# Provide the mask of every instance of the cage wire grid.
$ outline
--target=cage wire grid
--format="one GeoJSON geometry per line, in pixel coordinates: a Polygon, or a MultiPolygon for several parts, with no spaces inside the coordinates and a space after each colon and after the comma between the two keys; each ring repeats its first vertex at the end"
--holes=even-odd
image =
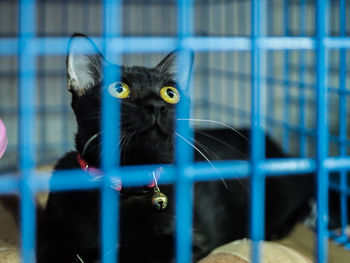
{"type": "MultiPolygon", "coordinates": [[[[307,36],[305,28],[301,27],[302,36],[291,36],[286,27],[285,36],[268,36],[264,27],[267,18],[265,1],[253,0],[251,4],[251,36],[198,36],[194,34],[194,0],[176,0],[177,10],[177,36],[123,36],[121,31],[122,17],[122,1],[103,0],[103,36],[91,38],[101,47],[105,57],[120,60],[120,54],[133,53],[169,52],[179,47],[185,59],[187,48],[199,52],[232,51],[244,51],[250,53],[251,113],[241,112],[249,117],[251,122],[251,161],[228,161],[215,163],[216,168],[224,178],[252,176],[251,216],[252,262],[256,263],[261,262],[259,244],[264,238],[264,180],[266,176],[312,172],[317,173],[317,211],[318,215],[316,244],[317,262],[327,262],[327,240],[331,235],[348,247],[349,242],[345,235],[347,207],[347,200],[350,190],[347,184],[346,172],[350,167],[350,158],[346,156],[346,148],[349,143],[346,136],[346,118],[340,118],[339,125],[340,135],[336,138],[329,133],[328,125],[329,107],[328,96],[333,93],[339,93],[339,115],[346,114],[346,97],[349,93],[346,89],[346,50],[350,48],[350,40],[346,35],[345,0],[340,0],[340,36],[331,36],[328,31],[329,19],[329,1],[316,1],[315,36],[307,36]],[[300,158],[272,159],[265,159],[263,129],[268,122],[276,124],[274,120],[264,115],[264,97],[269,79],[262,76],[265,72],[273,69],[266,68],[264,56],[272,51],[282,51],[287,61],[289,52],[300,51],[299,56],[303,61],[303,52],[314,51],[316,64],[316,129],[309,131],[300,110],[301,125],[295,128],[302,134],[299,138],[301,145],[305,145],[307,132],[313,133],[317,150],[315,158],[307,158],[306,149],[302,146],[300,158]],[[341,192],[342,228],[340,236],[327,230],[328,216],[328,188],[341,192]],[[340,88],[335,90],[328,88],[329,52],[340,49],[340,88]],[[330,157],[328,153],[329,141],[339,142],[340,156],[330,157]],[[333,171],[340,171],[340,181],[336,183],[329,181],[328,174],[333,171]]],[[[37,192],[50,190],[55,191],[85,189],[100,189],[102,194],[102,262],[116,262],[118,257],[115,247],[117,240],[118,198],[108,186],[110,182],[117,173],[126,185],[144,184],[147,179],[142,177],[142,172],[150,166],[125,167],[115,166],[112,161],[118,159],[108,146],[113,130],[118,130],[118,121],[112,121],[107,113],[108,109],[114,108],[119,112],[118,105],[103,94],[103,111],[102,168],[106,175],[101,183],[85,181],[81,171],[58,171],[56,177],[52,179],[35,170],[35,156],[36,146],[34,142],[36,109],[35,105],[36,77],[37,69],[35,60],[38,55],[65,55],[68,39],[64,37],[41,36],[36,33],[36,0],[20,0],[18,6],[19,31],[17,37],[0,37],[0,56],[18,56],[19,66],[19,146],[20,178],[7,173],[0,176],[0,194],[20,193],[21,199],[21,231],[22,259],[24,263],[34,262],[35,238],[35,196],[37,192]],[[66,181],[66,173],[70,173],[70,180],[66,181]]],[[[176,141],[176,161],[174,165],[166,166],[162,183],[175,183],[176,189],[176,216],[177,220],[176,241],[176,254],[177,262],[191,262],[191,236],[192,208],[191,190],[193,182],[213,179],[217,176],[209,164],[191,162],[192,151],[184,142],[176,141]]],[[[278,123],[283,129],[283,145],[285,149],[290,148],[289,139],[294,128],[286,122],[278,123]]],[[[178,104],[177,115],[183,118],[190,116],[190,103],[188,98],[178,104]]],[[[291,66],[284,62],[282,83],[285,88],[294,83],[287,77],[291,66]]],[[[176,131],[187,136],[192,133],[189,122],[179,122],[176,131]]],[[[287,91],[283,98],[287,106],[293,98],[287,91]]],[[[305,96],[301,95],[298,101],[302,108],[306,107],[305,96]]],[[[106,74],[106,82],[119,76],[106,74]]],[[[274,111],[272,104],[267,106],[267,113],[274,111]]],[[[288,20],[288,8],[284,8],[285,19],[288,20]]],[[[285,118],[289,117],[288,108],[283,113],[285,118]]],[[[305,5],[305,1],[301,1],[299,5],[305,5]]],[[[302,24],[303,13],[299,18],[302,24]]],[[[306,70],[300,67],[301,74],[306,70]]],[[[111,72],[105,67],[105,73],[111,72]]]]}

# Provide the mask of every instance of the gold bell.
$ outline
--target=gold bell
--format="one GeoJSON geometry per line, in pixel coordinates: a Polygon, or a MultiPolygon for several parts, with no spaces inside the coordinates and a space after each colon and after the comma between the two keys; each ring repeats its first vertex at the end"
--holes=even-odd
{"type": "Polygon", "coordinates": [[[168,199],[166,195],[162,193],[158,187],[155,187],[153,196],[152,197],[152,203],[153,207],[157,209],[158,210],[163,210],[167,207],[168,199]]]}

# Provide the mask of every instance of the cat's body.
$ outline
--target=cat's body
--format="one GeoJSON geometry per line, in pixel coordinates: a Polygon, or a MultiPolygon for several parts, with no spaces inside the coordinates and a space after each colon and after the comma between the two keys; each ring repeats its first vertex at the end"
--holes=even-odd
{"type": "MultiPolygon", "coordinates": [[[[112,86],[111,95],[121,99],[121,165],[172,163],[174,158],[175,99],[180,96],[176,88],[180,82],[183,86],[184,80],[176,79],[174,69],[176,58],[175,53],[171,53],[153,69],[138,67],[117,67],[121,71],[122,81],[112,86]]],[[[77,253],[86,262],[99,262],[100,254],[100,198],[99,191],[84,191],[58,192],[50,194],[45,217],[39,225],[38,263],[75,262],[77,253]]],[[[121,193],[119,229],[120,233],[119,248],[120,262],[160,262],[165,263],[174,261],[175,220],[174,213],[176,207],[173,187],[161,185],[161,191],[168,196],[168,207],[163,210],[157,210],[151,205],[152,188],[142,192],[138,187],[121,193]]],[[[218,176],[218,181],[196,183],[194,190],[193,250],[195,259],[202,257],[219,244],[249,236],[249,182],[245,180],[226,180],[227,188],[218,176]]],[[[101,71],[103,60],[99,55],[72,55],[67,58],[68,78],[68,87],[73,96],[72,105],[78,124],[78,131],[76,135],[76,151],[67,153],[57,164],[54,170],[81,169],[77,157],[79,152],[90,166],[100,167],[100,137],[100,121],[101,81],[103,77],[101,71]]],[[[266,238],[278,237],[287,232],[304,213],[312,194],[313,180],[311,176],[270,177],[266,183],[266,238]]],[[[250,146],[245,137],[249,137],[249,130],[234,131],[230,129],[202,130],[195,131],[195,142],[210,159],[248,159],[250,146]]],[[[266,156],[277,158],[285,156],[274,142],[266,138],[266,156]]],[[[189,76],[192,59],[183,71],[189,76]]],[[[204,157],[197,152],[194,158],[198,161],[202,161],[204,157]]]]}
{"type": "MultiPolygon", "coordinates": [[[[49,254],[45,255],[46,261],[50,254],[55,256],[53,260],[44,262],[72,262],[66,260],[73,259],[77,253],[87,263],[92,258],[99,259],[100,237],[100,228],[99,224],[100,216],[100,196],[98,191],[75,191],[50,194],[48,206],[49,228],[44,230],[46,241],[41,248],[48,249],[49,254]]],[[[249,232],[249,183],[245,180],[226,180],[228,190],[220,179],[216,181],[196,183],[194,190],[194,250],[198,253],[197,257],[204,255],[217,246],[236,239],[247,237],[249,232]]],[[[121,262],[172,262],[174,251],[174,232],[175,228],[173,188],[169,186],[161,186],[161,190],[169,197],[169,206],[163,211],[159,211],[153,208],[150,202],[152,192],[138,197],[121,198],[120,249],[121,262]]],[[[300,176],[278,177],[268,178],[266,193],[268,201],[266,211],[266,239],[282,236],[289,231],[308,208],[308,200],[311,196],[311,188],[304,185],[312,185],[312,176],[300,176]]],[[[196,137],[198,141],[205,145],[221,159],[241,159],[242,155],[249,155],[249,145],[241,136],[228,129],[216,129],[212,130],[200,130],[196,137]],[[218,144],[212,139],[204,138],[203,132],[230,145],[239,146],[240,152],[229,151],[227,146],[218,144]]],[[[56,170],[67,169],[80,169],[77,159],[77,152],[70,152],[61,159],[56,166],[56,170]]],[[[267,138],[267,157],[274,158],[283,157],[282,153],[274,142],[267,138]]],[[[196,154],[196,160],[204,160],[201,155],[196,154]]],[[[247,135],[248,130],[238,130],[242,134],[247,135]]]]}

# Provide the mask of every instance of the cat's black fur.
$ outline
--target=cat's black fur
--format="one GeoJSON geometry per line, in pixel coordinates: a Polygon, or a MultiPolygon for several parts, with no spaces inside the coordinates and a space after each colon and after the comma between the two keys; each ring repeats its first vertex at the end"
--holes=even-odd
{"type": "MultiPolygon", "coordinates": [[[[159,91],[163,86],[187,85],[183,82],[189,79],[192,63],[192,58],[181,72],[187,73],[182,80],[177,71],[177,53],[171,53],[154,68],[134,67],[114,67],[121,72],[121,79],[130,86],[131,94],[129,98],[121,100],[121,134],[131,134],[121,145],[121,165],[163,163],[172,163],[174,159],[174,140],[175,106],[164,101],[159,95],[159,91]]],[[[54,192],[50,194],[45,216],[39,224],[37,258],[39,263],[75,262],[77,253],[86,262],[99,262],[100,254],[100,195],[98,191],[70,191],[68,192],[54,192]]],[[[169,205],[165,210],[159,211],[153,208],[150,202],[152,191],[141,195],[138,188],[129,190],[128,194],[121,195],[120,210],[120,237],[119,248],[120,262],[174,262],[175,203],[173,186],[161,186],[161,191],[168,195],[169,205]]],[[[202,257],[216,247],[226,242],[249,236],[249,184],[247,180],[227,180],[228,190],[221,180],[217,181],[196,183],[194,190],[194,219],[193,250],[195,259],[202,257]]],[[[74,55],[74,41],[78,38],[94,48],[94,44],[82,35],[75,35],[70,44],[70,55],[67,59],[68,77],[68,87],[72,94],[72,106],[78,125],[76,136],[76,151],[70,152],[61,158],[55,166],[55,170],[78,169],[77,154],[81,153],[89,138],[100,131],[102,66],[105,62],[100,55],[74,55]]],[[[266,239],[282,236],[304,215],[311,197],[313,181],[312,176],[269,177],[266,184],[266,239]]],[[[239,130],[240,134],[229,129],[218,129],[208,130],[203,129],[195,131],[195,140],[210,159],[248,159],[250,145],[242,136],[249,137],[249,130],[239,130]]],[[[87,148],[84,158],[91,166],[99,167],[100,143],[100,136],[87,148]]],[[[277,158],[285,156],[280,149],[270,138],[266,137],[266,156],[277,158]]],[[[196,152],[195,161],[202,161],[203,157],[196,152]]]]}

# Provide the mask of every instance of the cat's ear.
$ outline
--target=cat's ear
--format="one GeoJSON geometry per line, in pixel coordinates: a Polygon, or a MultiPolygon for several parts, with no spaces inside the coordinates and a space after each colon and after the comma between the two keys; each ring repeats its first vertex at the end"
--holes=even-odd
{"type": "Polygon", "coordinates": [[[186,87],[190,80],[192,69],[194,58],[194,52],[191,50],[184,50],[180,52],[179,50],[175,50],[166,56],[156,67],[157,70],[163,73],[170,74],[179,85],[183,87],[186,87]]]}
{"type": "Polygon", "coordinates": [[[67,54],[66,61],[66,65],[68,81],[68,90],[80,96],[86,92],[90,88],[96,85],[101,82],[102,78],[103,67],[102,65],[103,61],[103,57],[94,43],[88,37],[84,35],[79,33],[74,33],[71,37],[69,41],[67,54]]]}

